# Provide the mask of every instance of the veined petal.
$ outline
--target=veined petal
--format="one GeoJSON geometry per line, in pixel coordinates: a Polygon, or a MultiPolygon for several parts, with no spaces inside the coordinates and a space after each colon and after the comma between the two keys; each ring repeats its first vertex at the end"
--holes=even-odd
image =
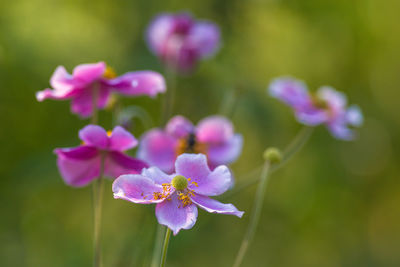
{"type": "Polygon", "coordinates": [[[160,74],[156,72],[150,71],[139,71],[135,72],[130,72],[123,75],[114,79],[106,81],[108,85],[120,93],[126,95],[147,95],[153,97],[159,93],[162,93],[166,91],[166,85],[164,77],[160,74]]]}
{"type": "Polygon", "coordinates": [[[201,208],[211,213],[216,213],[230,215],[234,215],[240,218],[242,217],[244,213],[243,211],[239,211],[233,204],[225,204],[218,201],[205,196],[199,195],[196,194],[195,196],[191,196],[191,199],[193,203],[194,203],[201,208]]]}
{"type": "Polygon", "coordinates": [[[100,171],[100,154],[96,148],[85,146],[81,146],[76,148],[58,149],[54,151],[57,155],[57,164],[60,172],[66,184],[73,186],[78,187],[84,186],[88,184],[93,180],[99,177],[100,171]]]}
{"type": "Polygon", "coordinates": [[[173,231],[174,235],[178,234],[181,229],[191,229],[194,225],[197,219],[198,211],[196,205],[193,204],[183,207],[182,202],[177,198],[177,194],[175,193],[171,195],[170,200],[166,200],[156,205],[156,216],[160,225],[165,225],[173,231]]]}
{"type": "Polygon", "coordinates": [[[207,154],[209,162],[214,166],[232,163],[240,156],[242,149],[243,143],[243,139],[240,134],[236,134],[226,142],[222,144],[214,145],[209,145],[207,154]]]}
{"type": "Polygon", "coordinates": [[[229,140],[233,135],[233,125],[229,120],[224,117],[220,116],[210,116],[200,121],[197,126],[196,137],[199,142],[208,143],[220,144],[225,142],[229,140]]]}
{"type": "Polygon", "coordinates": [[[174,169],[174,163],[176,156],[175,148],[177,140],[169,135],[158,129],[154,129],[144,134],[141,140],[138,152],[138,158],[142,159],[148,163],[152,166],[156,166],[166,173],[171,173],[174,169]]]}
{"type": "Polygon", "coordinates": [[[166,126],[166,132],[171,135],[177,138],[183,138],[190,134],[190,133],[194,132],[194,127],[192,123],[187,119],[181,115],[177,115],[170,119],[166,126]]]}
{"type": "Polygon", "coordinates": [[[120,175],[113,183],[112,190],[114,194],[114,198],[119,199],[123,199],[134,203],[145,204],[158,203],[163,201],[165,199],[154,199],[153,193],[160,193],[163,191],[162,186],[156,184],[150,179],[141,175],[134,174],[120,175]]]}
{"type": "Polygon", "coordinates": [[[116,126],[113,130],[111,135],[110,138],[110,149],[112,150],[123,151],[136,147],[138,143],[137,139],[129,132],[122,127],[120,126],[116,126]]]}
{"type": "Polygon", "coordinates": [[[137,174],[141,173],[142,169],[149,167],[146,163],[138,159],[133,158],[118,151],[112,151],[107,153],[105,160],[105,164],[104,169],[105,175],[113,179],[123,174],[137,174]]]}
{"type": "Polygon", "coordinates": [[[99,63],[86,64],[82,64],[75,67],[73,71],[73,78],[83,83],[83,84],[87,84],[97,80],[101,78],[104,73],[106,69],[106,64],[103,62],[97,62],[99,63]]]}
{"type": "Polygon", "coordinates": [[[79,131],[79,136],[82,141],[87,145],[93,146],[97,148],[104,149],[108,148],[109,144],[109,140],[107,134],[107,132],[101,127],[97,125],[88,125],[83,128],[83,129],[79,131]]]}
{"type": "Polygon", "coordinates": [[[170,183],[173,177],[173,176],[167,174],[160,170],[158,167],[152,166],[153,167],[143,169],[141,175],[149,178],[153,180],[155,183],[160,185],[164,183],[170,183]]]}
{"type": "Polygon", "coordinates": [[[193,190],[197,193],[203,195],[210,196],[214,196],[219,195],[227,191],[233,182],[231,174],[229,170],[226,166],[222,165],[217,167],[211,172],[207,163],[207,159],[205,155],[201,154],[181,154],[177,159],[175,165],[176,174],[181,175],[187,178],[190,178],[193,183],[189,185],[189,188],[193,190]]]}

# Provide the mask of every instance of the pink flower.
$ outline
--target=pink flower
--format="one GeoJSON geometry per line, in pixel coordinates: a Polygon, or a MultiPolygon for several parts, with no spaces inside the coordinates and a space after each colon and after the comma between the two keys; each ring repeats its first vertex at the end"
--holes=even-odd
{"type": "Polygon", "coordinates": [[[174,171],[174,164],[176,157],[183,153],[201,153],[207,156],[209,165],[212,169],[216,166],[221,165],[225,165],[234,162],[239,156],[241,152],[243,140],[241,135],[234,132],[232,123],[227,119],[221,116],[210,116],[200,121],[196,127],[188,120],[182,116],[175,116],[169,121],[164,129],[153,129],[144,134],[141,140],[137,156],[153,166],[156,166],[165,172],[170,173],[174,171]]]}
{"type": "Polygon", "coordinates": [[[156,216],[159,223],[168,227],[172,230],[175,236],[182,229],[191,229],[194,225],[197,219],[198,212],[197,206],[209,212],[214,213],[233,215],[240,217],[244,214],[231,204],[224,204],[209,197],[216,196],[225,192],[230,186],[232,182],[232,177],[228,167],[221,165],[212,171],[208,168],[206,155],[200,154],[182,154],[177,159],[175,163],[175,173],[171,175],[166,174],[156,167],[144,169],[140,175],[123,175],[117,178],[113,184],[113,188],[114,198],[121,199],[141,204],[156,204],[156,216]]]}
{"type": "Polygon", "coordinates": [[[128,156],[121,152],[136,147],[138,142],[135,137],[121,127],[117,126],[112,132],[106,132],[102,127],[95,125],[88,125],[79,131],[79,138],[83,141],[82,145],[74,148],[59,148],[54,151],[57,155],[57,163],[61,174],[66,184],[77,187],[85,186],[95,179],[99,178],[102,167],[103,169],[103,175],[114,179],[122,174],[133,173],[140,173],[143,168],[148,167],[148,165],[142,161],[128,156]]]}
{"type": "Polygon", "coordinates": [[[363,122],[363,116],[359,107],[355,105],[347,107],[347,99],[345,95],[328,86],[324,86],[318,89],[315,95],[310,94],[305,84],[301,81],[290,78],[279,78],[272,81],[269,87],[269,91],[270,95],[280,100],[289,106],[293,108],[298,121],[304,124],[312,126],[323,124],[327,127],[332,135],[336,138],[344,140],[350,140],[354,138],[355,134],[352,128],[360,126],[363,122]]]}
{"type": "Polygon", "coordinates": [[[72,112],[78,114],[83,117],[88,117],[92,114],[94,98],[96,98],[96,102],[97,108],[101,109],[105,107],[112,92],[133,96],[138,95],[147,95],[153,97],[158,93],[165,92],[166,88],[164,78],[159,73],[148,71],[129,72],[118,77],[111,68],[107,67],[103,61],[95,64],[82,64],[74,68],[72,75],[68,73],[63,66],[58,66],[50,80],[50,84],[54,89],[47,89],[37,92],[36,96],[38,101],[42,101],[49,98],[59,100],[72,99],[71,108],[72,112]]]}
{"type": "Polygon", "coordinates": [[[157,16],[150,25],[147,32],[147,38],[148,44],[152,52],[162,60],[167,66],[181,73],[187,73],[192,71],[198,61],[212,56],[218,48],[220,41],[220,35],[219,28],[213,23],[201,20],[195,21],[190,15],[185,13],[175,14],[170,14],[166,13],[157,16]]]}

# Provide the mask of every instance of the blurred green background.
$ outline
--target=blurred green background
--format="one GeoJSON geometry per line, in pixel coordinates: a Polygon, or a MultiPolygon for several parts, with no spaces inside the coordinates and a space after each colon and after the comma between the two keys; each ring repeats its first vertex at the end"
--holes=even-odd
{"type": "MultiPolygon", "coordinates": [[[[56,147],[74,146],[78,144],[77,131],[89,122],[69,113],[69,102],[46,101],[38,104],[34,96],[35,92],[49,86],[49,79],[56,66],[64,64],[69,72],[78,64],[104,60],[120,74],[133,70],[151,69],[163,72],[157,60],[148,50],[144,41],[144,31],[152,17],[162,11],[189,11],[199,18],[207,18],[220,24],[223,36],[223,46],[214,59],[202,63],[194,76],[178,78],[175,112],[186,116],[196,122],[203,117],[219,112],[220,106],[233,89],[239,88],[237,101],[232,117],[237,131],[244,135],[245,141],[242,157],[232,167],[239,184],[242,176],[262,164],[262,151],[269,146],[285,147],[302,127],[295,120],[290,109],[267,96],[266,88],[272,77],[290,75],[304,79],[313,90],[322,85],[331,85],[347,94],[351,103],[359,103],[365,115],[365,125],[359,130],[360,138],[352,143],[334,140],[322,126],[318,128],[305,148],[283,169],[271,176],[258,231],[244,262],[245,266],[400,266],[400,142],[400,90],[400,33],[399,20],[400,0],[302,0],[240,1],[236,0],[114,1],[107,0],[89,1],[14,0],[0,2],[0,138],[1,142],[0,165],[0,266],[90,266],[92,257],[92,228],[91,187],[77,189],[65,186],[58,173],[52,151],[56,147]]],[[[200,211],[198,221],[192,230],[184,230],[170,242],[168,266],[231,266],[248,222],[255,190],[254,186],[227,200],[248,213],[241,219],[230,216],[220,216],[200,211]]],[[[103,242],[104,266],[148,266],[156,224],[154,206],[136,205],[112,198],[111,182],[107,182],[104,201],[103,242]]],[[[161,97],[154,100],[143,98],[124,99],[124,105],[140,105],[153,115],[155,127],[159,120],[161,97]]],[[[100,114],[103,127],[111,128],[111,116],[104,111],[100,114]]],[[[138,137],[146,129],[138,122],[133,132],[138,137]]]]}

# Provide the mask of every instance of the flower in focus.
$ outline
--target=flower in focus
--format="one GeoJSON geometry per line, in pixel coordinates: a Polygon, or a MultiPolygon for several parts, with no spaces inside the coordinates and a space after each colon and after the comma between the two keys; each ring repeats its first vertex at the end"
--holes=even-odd
{"type": "Polygon", "coordinates": [[[82,145],[74,148],[58,148],[54,151],[57,155],[57,162],[59,170],[66,184],[77,187],[88,185],[93,180],[99,177],[101,174],[114,179],[122,174],[133,173],[140,173],[143,168],[148,167],[143,161],[130,157],[121,152],[135,147],[138,143],[134,136],[119,126],[115,127],[112,132],[106,132],[102,127],[95,125],[88,125],[79,131],[79,136],[82,141],[82,145]]]}
{"type": "Polygon", "coordinates": [[[57,67],[50,80],[50,84],[55,89],[47,89],[37,92],[36,96],[38,101],[42,101],[49,98],[59,100],[72,99],[71,108],[72,112],[78,114],[83,117],[89,117],[93,111],[93,103],[96,103],[97,108],[102,109],[106,106],[112,92],[116,92],[125,95],[147,95],[152,97],[161,92],[165,92],[166,88],[165,81],[162,75],[156,72],[150,71],[129,72],[117,77],[114,71],[103,62],[79,65],[73,69],[72,75],[68,73],[63,66],[57,67]]]}
{"type": "Polygon", "coordinates": [[[169,121],[164,129],[153,129],[144,134],[139,145],[138,157],[153,166],[156,166],[165,172],[170,173],[174,171],[174,162],[178,155],[185,153],[201,153],[207,156],[210,168],[212,169],[219,165],[225,165],[234,162],[239,156],[241,152],[243,140],[241,135],[234,132],[232,123],[224,117],[220,116],[210,116],[200,121],[196,127],[188,120],[182,116],[175,116],[169,121]]]}
{"type": "Polygon", "coordinates": [[[218,26],[210,22],[202,20],[195,21],[190,15],[185,13],[175,14],[170,14],[166,13],[157,16],[151,23],[148,28],[146,38],[151,51],[169,68],[182,73],[187,73],[191,71],[199,60],[210,57],[215,53],[219,46],[220,40],[220,34],[218,26]]]}
{"type": "Polygon", "coordinates": [[[168,227],[172,230],[175,236],[182,229],[191,229],[194,225],[197,219],[197,206],[209,212],[232,215],[242,217],[243,213],[231,204],[224,204],[209,197],[216,196],[225,192],[230,186],[232,182],[231,174],[228,168],[222,165],[212,171],[208,168],[206,155],[200,154],[182,154],[177,159],[175,163],[175,173],[171,175],[166,174],[156,167],[144,169],[141,174],[129,174],[120,176],[114,181],[112,190],[116,199],[122,199],[141,204],[156,204],[156,216],[159,223],[168,227]]]}
{"type": "Polygon", "coordinates": [[[363,122],[363,117],[360,108],[355,105],[347,107],[347,100],[345,95],[328,86],[324,86],[319,88],[315,95],[309,93],[305,84],[301,81],[289,78],[279,78],[272,81],[269,87],[269,91],[270,95],[280,100],[294,109],[297,120],[302,123],[307,125],[314,126],[321,124],[325,124],[333,136],[339,139],[346,140],[351,140],[356,136],[352,128],[360,126],[363,122]]]}

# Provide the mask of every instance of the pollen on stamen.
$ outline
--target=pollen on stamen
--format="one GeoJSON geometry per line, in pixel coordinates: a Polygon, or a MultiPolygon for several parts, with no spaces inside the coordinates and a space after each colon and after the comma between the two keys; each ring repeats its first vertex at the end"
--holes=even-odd
{"type": "Polygon", "coordinates": [[[112,135],[112,131],[110,130],[107,131],[107,136],[110,137],[112,135]]]}

